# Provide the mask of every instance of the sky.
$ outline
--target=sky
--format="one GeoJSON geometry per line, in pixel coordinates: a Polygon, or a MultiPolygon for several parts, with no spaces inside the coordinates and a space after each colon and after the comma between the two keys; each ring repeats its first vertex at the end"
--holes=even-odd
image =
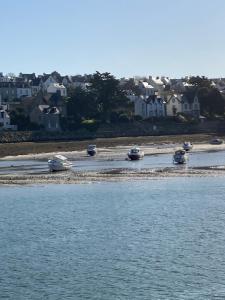
{"type": "Polygon", "coordinates": [[[117,77],[148,76],[167,76],[175,78],[191,75],[203,75],[209,77],[225,77],[225,0],[159,0],[49,0],[14,0],[8,1],[0,0],[1,8],[0,47],[0,72],[7,73],[30,73],[35,72],[36,74],[49,73],[56,70],[63,75],[88,74],[98,71],[103,72],[108,71],[117,77]]]}

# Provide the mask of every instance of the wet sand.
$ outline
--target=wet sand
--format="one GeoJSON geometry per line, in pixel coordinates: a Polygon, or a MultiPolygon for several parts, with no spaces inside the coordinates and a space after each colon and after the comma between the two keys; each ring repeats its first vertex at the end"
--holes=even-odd
{"type": "Polygon", "coordinates": [[[13,185],[22,185],[45,184],[78,184],[87,183],[102,182],[106,181],[111,182],[116,181],[143,180],[162,178],[179,177],[198,177],[215,176],[213,177],[221,176],[225,176],[225,167],[221,168],[207,167],[200,167],[196,168],[175,168],[153,169],[132,170],[130,169],[114,169],[101,171],[95,172],[97,171],[77,172],[69,171],[54,173],[30,174],[16,175],[12,174],[8,175],[0,175],[0,184],[13,185]]]}
{"type": "MultiPolygon", "coordinates": [[[[214,166],[189,167],[185,165],[180,166],[160,168],[145,168],[139,169],[125,168],[121,168],[101,170],[77,171],[76,169],[68,171],[53,173],[47,171],[42,171],[40,172],[29,170],[29,174],[25,172],[20,174],[9,168],[8,173],[0,174],[0,184],[16,185],[49,184],[65,184],[87,183],[108,181],[141,180],[175,177],[204,176],[225,176],[225,167],[221,166],[213,167],[214,166]]],[[[103,163],[108,160],[121,160],[126,159],[126,155],[132,144],[122,144],[127,140],[118,140],[116,141],[111,141],[111,145],[107,147],[106,143],[98,143],[98,152],[96,165],[100,159],[103,163]],[[112,142],[115,142],[114,147],[112,142]]],[[[47,159],[56,154],[65,154],[69,159],[78,160],[88,160],[91,158],[86,155],[86,153],[84,146],[81,150],[77,149],[73,151],[57,151],[58,149],[54,149],[54,152],[42,153],[32,153],[23,155],[11,156],[6,156],[0,160],[41,160],[47,163],[47,159]]],[[[166,154],[174,153],[174,151],[181,147],[182,144],[177,142],[177,138],[170,142],[163,139],[161,141],[144,143],[147,137],[143,137],[142,142],[138,143],[144,151],[145,155],[166,154]]],[[[212,145],[201,140],[201,142],[195,143],[192,152],[209,152],[225,150],[225,144],[217,145],[212,145]]],[[[183,141],[185,139],[179,136],[183,141]]],[[[193,140],[186,138],[185,140],[193,140]]]]}
{"type": "Polygon", "coordinates": [[[0,144],[0,159],[5,157],[10,158],[17,156],[18,159],[20,155],[21,156],[26,156],[26,159],[33,155],[38,158],[45,157],[49,155],[49,153],[54,153],[58,152],[63,153],[68,153],[73,152],[74,154],[77,152],[82,154],[84,149],[86,149],[88,144],[96,144],[99,149],[115,148],[116,149],[121,147],[121,150],[125,149],[129,149],[133,145],[137,145],[145,147],[154,146],[157,150],[157,147],[165,146],[173,144],[181,144],[185,141],[189,141],[195,144],[203,144],[201,143],[209,144],[209,142],[215,134],[192,134],[190,135],[179,135],[157,136],[124,137],[114,138],[109,138],[92,140],[80,141],[72,141],[64,142],[66,141],[46,142],[32,142],[12,143],[8,143],[0,144]]]}

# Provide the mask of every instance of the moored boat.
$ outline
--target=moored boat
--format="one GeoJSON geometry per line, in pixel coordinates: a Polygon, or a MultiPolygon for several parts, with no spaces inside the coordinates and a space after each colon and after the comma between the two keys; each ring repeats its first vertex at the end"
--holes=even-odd
{"type": "Polygon", "coordinates": [[[183,148],[185,151],[189,151],[193,148],[193,144],[190,142],[184,142],[183,144],[183,148]]]}
{"type": "Polygon", "coordinates": [[[185,150],[181,149],[176,151],[175,152],[173,156],[173,162],[177,164],[186,164],[188,160],[188,156],[185,150]]]}
{"type": "Polygon", "coordinates": [[[96,145],[88,145],[87,149],[87,153],[89,156],[93,156],[97,154],[97,149],[96,145]]]}
{"type": "Polygon", "coordinates": [[[68,170],[72,168],[72,164],[65,156],[61,155],[55,155],[53,158],[48,160],[48,165],[49,169],[51,172],[58,171],[63,171],[68,170]]]}
{"type": "Polygon", "coordinates": [[[143,158],[144,156],[144,152],[139,149],[141,148],[137,147],[134,147],[130,149],[127,155],[129,156],[127,157],[131,160],[138,160],[143,158]]]}
{"type": "Polygon", "coordinates": [[[213,145],[219,145],[224,143],[224,141],[223,140],[218,138],[213,138],[215,139],[212,139],[210,143],[213,145]]]}

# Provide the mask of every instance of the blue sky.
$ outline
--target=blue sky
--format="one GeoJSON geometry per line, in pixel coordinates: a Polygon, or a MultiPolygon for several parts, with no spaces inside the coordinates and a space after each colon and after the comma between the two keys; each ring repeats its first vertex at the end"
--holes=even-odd
{"type": "Polygon", "coordinates": [[[63,74],[79,74],[108,71],[118,77],[138,75],[164,75],[174,77],[181,77],[187,75],[203,75],[211,77],[225,77],[225,0],[219,0],[170,0],[79,0],[17,0],[5,1],[1,0],[1,24],[0,35],[1,39],[0,54],[1,59],[0,70],[5,73],[12,72],[17,74],[21,72],[25,73],[34,72],[38,74],[47,73],[56,70],[63,74]]]}

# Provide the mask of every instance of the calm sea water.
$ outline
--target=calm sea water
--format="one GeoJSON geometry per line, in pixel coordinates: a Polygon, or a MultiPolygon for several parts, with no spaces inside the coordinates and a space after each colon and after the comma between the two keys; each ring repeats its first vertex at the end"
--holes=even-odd
{"type": "Polygon", "coordinates": [[[225,177],[213,178],[186,178],[160,179],[139,182],[105,183],[81,185],[57,185],[22,187],[0,187],[0,299],[106,299],[180,299],[225,299],[225,177]]]}

